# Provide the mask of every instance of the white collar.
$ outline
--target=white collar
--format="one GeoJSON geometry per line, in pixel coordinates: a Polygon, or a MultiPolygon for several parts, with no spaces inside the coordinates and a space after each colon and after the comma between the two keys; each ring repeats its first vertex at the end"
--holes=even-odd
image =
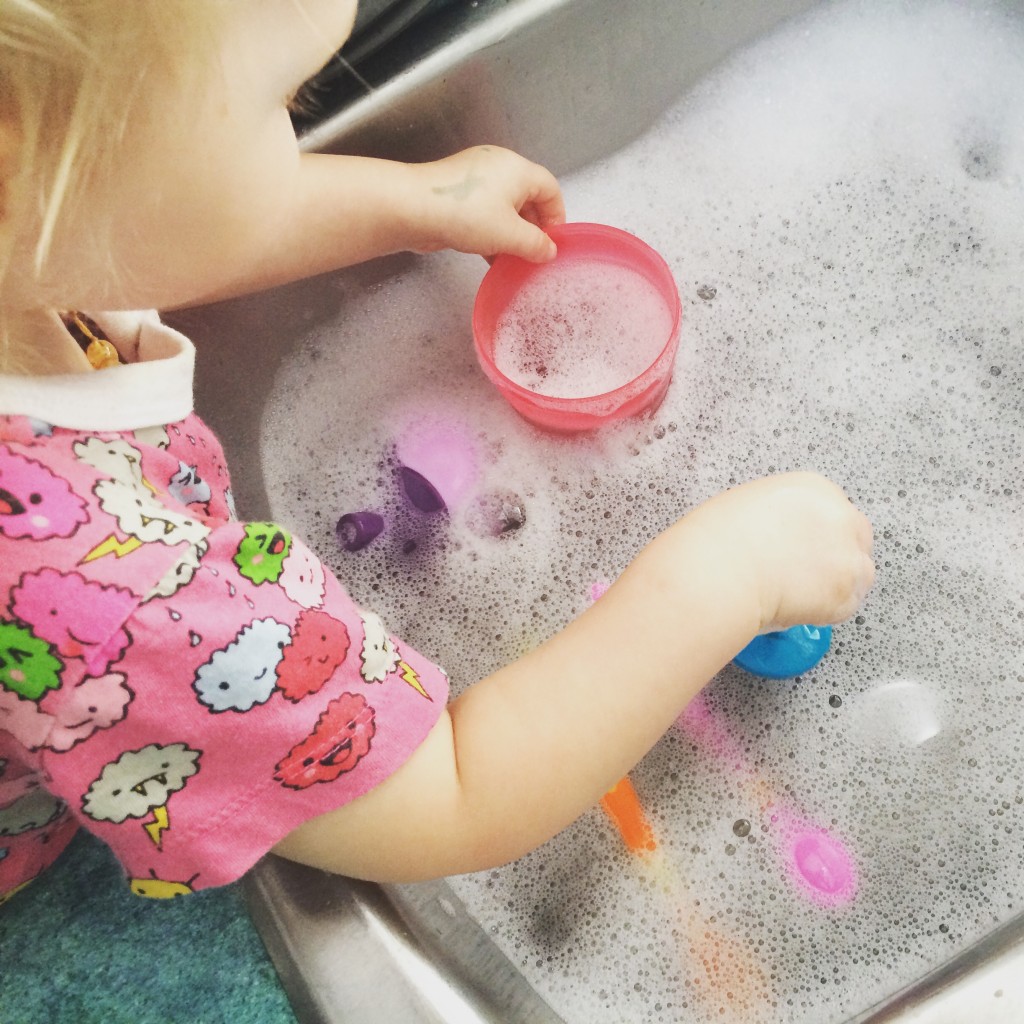
{"type": "Polygon", "coordinates": [[[97,431],[124,431],[183,420],[193,409],[192,389],[195,353],[192,343],[185,336],[161,322],[155,312],[88,314],[100,325],[125,362],[118,366],[93,372],[36,376],[0,375],[0,414],[29,416],[59,427],[97,431]]]}

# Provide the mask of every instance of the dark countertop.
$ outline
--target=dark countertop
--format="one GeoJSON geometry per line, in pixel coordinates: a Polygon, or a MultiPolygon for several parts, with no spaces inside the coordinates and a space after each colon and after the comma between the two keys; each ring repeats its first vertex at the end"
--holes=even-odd
{"type": "Polygon", "coordinates": [[[295,1024],[295,1018],[246,909],[239,886],[233,885],[170,900],[149,900],[131,895],[111,854],[94,838],[80,833],[53,868],[0,909],[0,1023],[5,1024],[192,1024],[295,1024]]]}

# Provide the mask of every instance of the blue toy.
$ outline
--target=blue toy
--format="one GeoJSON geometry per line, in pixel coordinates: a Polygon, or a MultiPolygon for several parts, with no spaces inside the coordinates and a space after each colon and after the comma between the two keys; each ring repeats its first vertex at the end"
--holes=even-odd
{"type": "Polygon", "coordinates": [[[783,679],[795,677],[808,671],[822,659],[830,647],[832,632],[832,626],[820,627],[799,625],[786,630],[773,632],[758,636],[745,647],[734,659],[734,663],[752,674],[771,679],[783,679]]]}

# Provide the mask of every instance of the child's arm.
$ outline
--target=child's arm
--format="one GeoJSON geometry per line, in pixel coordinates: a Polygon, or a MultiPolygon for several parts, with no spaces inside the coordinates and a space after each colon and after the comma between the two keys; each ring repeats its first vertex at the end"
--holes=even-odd
{"type": "Polygon", "coordinates": [[[833,484],[808,473],[770,478],[732,490],[703,505],[653,541],[594,606],[541,647],[473,687],[453,703],[409,762],[370,793],[297,829],[275,849],[282,855],[340,873],[379,880],[406,881],[482,869],[514,859],[539,845],[589,808],[644,755],[702,686],[758,632],[798,624],[839,622],[854,611],[873,581],[870,525],[833,484]]]}
{"type": "Polygon", "coordinates": [[[247,237],[231,264],[231,281],[217,285],[204,301],[254,291],[405,250],[424,252],[450,248],[487,257],[508,252],[538,262],[554,258],[555,245],[542,229],[566,219],[559,183],[545,168],[501,147],[479,146],[431,163],[411,164],[370,158],[312,154],[301,155],[291,195],[278,198],[274,223],[247,223],[238,228],[247,237]]]}

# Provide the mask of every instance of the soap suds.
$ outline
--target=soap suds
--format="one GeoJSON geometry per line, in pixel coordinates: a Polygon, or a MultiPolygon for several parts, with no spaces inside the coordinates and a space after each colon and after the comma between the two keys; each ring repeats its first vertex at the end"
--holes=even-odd
{"type": "Polygon", "coordinates": [[[672,333],[672,314],[656,288],[646,278],[623,266],[595,261],[577,260],[538,269],[530,278],[496,322],[493,356],[497,369],[511,381],[538,394],[568,398],[578,398],[606,394],[630,383],[656,362],[672,333]]]}

